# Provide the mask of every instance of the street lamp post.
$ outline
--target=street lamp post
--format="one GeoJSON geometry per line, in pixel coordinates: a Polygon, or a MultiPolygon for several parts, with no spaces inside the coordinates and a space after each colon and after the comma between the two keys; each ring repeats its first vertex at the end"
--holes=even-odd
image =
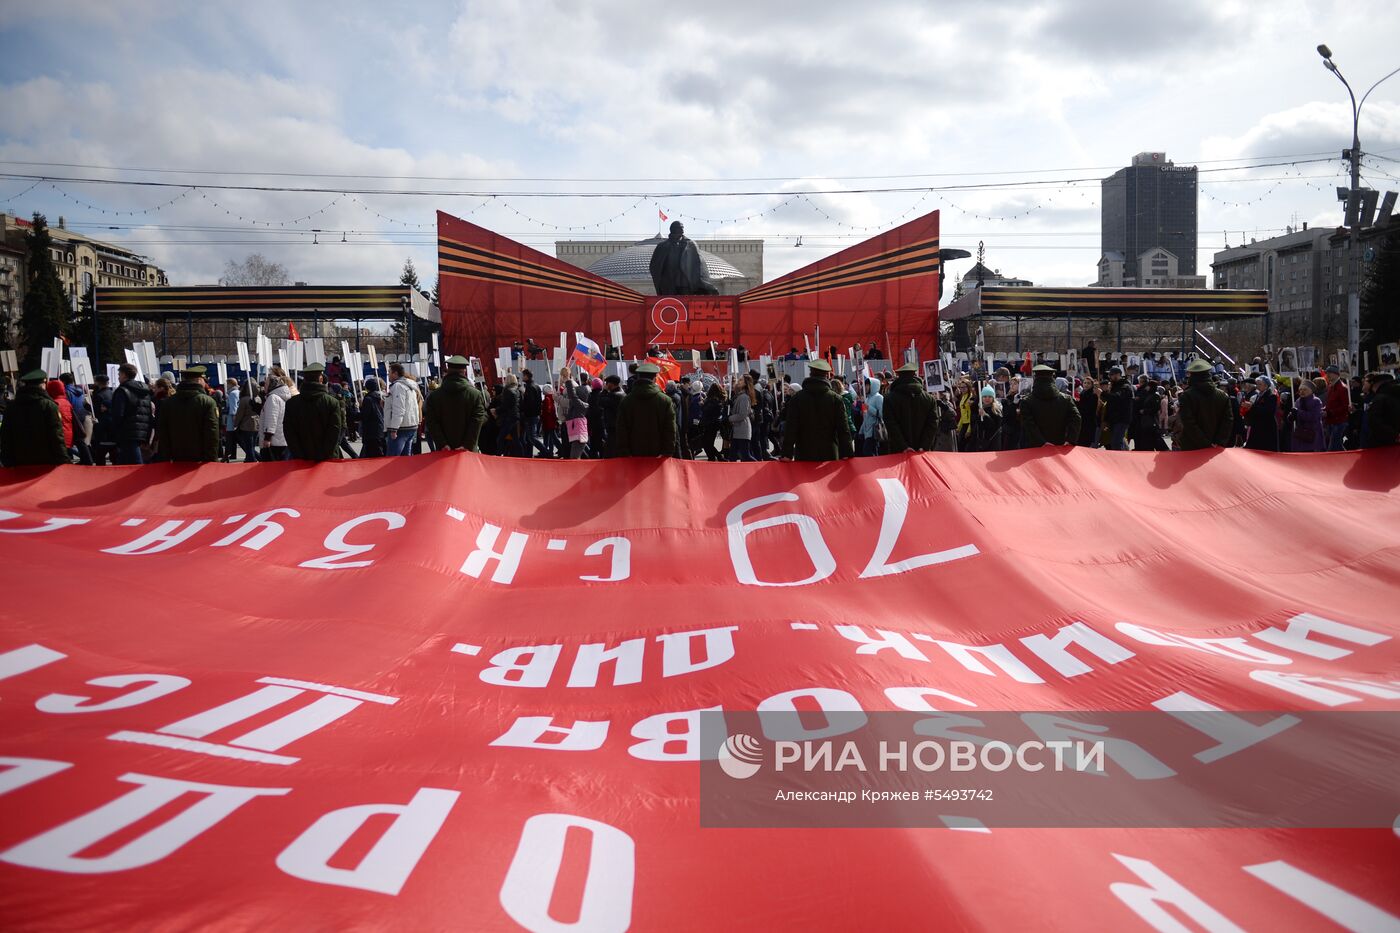
{"type": "Polygon", "coordinates": [[[1373,84],[1358,102],[1350,85],[1332,59],[1332,52],[1326,44],[1320,44],[1317,49],[1325,68],[1334,74],[1348,91],[1353,113],[1353,138],[1351,146],[1343,155],[1350,160],[1350,183],[1347,214],[1343,217],[1349,221],[1347,331],[1347,344],[1352,367],[1356,366],[1359,360],[1361,267],[1360,256],[1360,232],[1362,212],[1360,208],[1360,170],[1362,154],[1359,139],[1359,115],[1370,93],[1384,81],[1400,72],[1400,67],[1387,74],[1373,84]]]}

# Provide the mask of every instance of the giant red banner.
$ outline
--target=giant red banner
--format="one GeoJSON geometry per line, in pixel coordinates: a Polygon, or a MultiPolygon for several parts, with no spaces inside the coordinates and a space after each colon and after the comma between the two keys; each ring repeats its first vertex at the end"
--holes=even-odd
{"type": "Polygon", "coordinates": [[[894,359],[912,342],[924,360],[936,352],[939,261],[939,213],[934,211],[736,296],[647,296],[459,218],[438,212],[440,302],[445,343],[484,360],[495,358],[498,348],[530,338],[552,347],[556,334],[581,332],[604,345],[612,320],[621,323],[624,353],[639,357],[653,343],[675,350],[702,349],[713,341],[721,349],[744,344],[752,356],[784,354],[791,346],[801,350],[819,334],[823,352],[832,345],[843,355],[853,346],[875,343],[894,359]]]}
{"type": "MultiPolygon", "coordinates": [[[[1395,929],[1400,922],[1400,840],[1395,829],[1007,829],[962,822],[941,829],[703,829],[695,722],[701,711],[956,710],[966,718],[995,710],[1400,710],[1400,450],[1300,457],[1231,451],[1145,455],[1076,450],[888,457],[825,465],[522,461],[460,453],[348,462],[0,470],[0,916],[6,929],[446,929],[498,930],[929,929],[1395,929]]],[[[1202,753],[1172,763],[1183,770],[1241,750],[1228,736],[1193,733],[1202,753]]]]}

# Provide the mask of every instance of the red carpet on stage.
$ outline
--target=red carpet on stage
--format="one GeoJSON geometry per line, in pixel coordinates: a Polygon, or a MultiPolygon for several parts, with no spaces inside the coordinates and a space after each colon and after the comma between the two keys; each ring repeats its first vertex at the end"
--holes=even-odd
{"type": "Polygon", "coordinates": [[[1142,929],[1332,929],[1400,925],[1400,828],[1303,829],[1101,828],[702,828],[698,712],[792,708],[818,718],[834,710],[1147,711],[1164,698],[1238,711],[1400,711],[1400,451],[1276,456],[1240,450],[1150,455],[1076,450],[895,456],[828,464],[713,464],[663,460],[540,462],[457,454],[333,463],[0,470],[0,914],[6,929],[466,929],[473,930],[1142,929]]]}

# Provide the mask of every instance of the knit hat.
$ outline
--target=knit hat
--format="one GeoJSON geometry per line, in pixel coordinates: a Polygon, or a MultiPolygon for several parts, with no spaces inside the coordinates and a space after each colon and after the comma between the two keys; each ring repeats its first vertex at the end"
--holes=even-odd
{"type": "Polygon", "coordinates": [[[596,390],[601,390],[603,387],[603,382],[600,378],[594,377],[591,381],[590,388],[596,390]]]}
{"type": "Polygon", "coordinates": [[[994,388],[990,386],[985,386],[981,391],[981,396],[985,398],[989,397],[994,398],[996,394],[994,388]]]}

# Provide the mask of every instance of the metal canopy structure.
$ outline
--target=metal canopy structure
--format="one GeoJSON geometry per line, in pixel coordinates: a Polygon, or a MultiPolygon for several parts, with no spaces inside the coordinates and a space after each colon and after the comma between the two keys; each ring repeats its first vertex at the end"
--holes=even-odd
{"type": "Polygon", "coordinates": [[[991,318],[1016,321],[1016,351],[1021,351],[1019,325],[1022,320],[1046,321],[1060,319],[1064,320],[1067,334],[1071,332],[1074,319],[1118,321],[1120,347],[1123,321],[1168,320],[1181,322],[1183,351],[1187,342],[1187,329],[1196,334],[1197,322],[1268,318],[1268,291],[1262,290],[1066,287],[982,286],[953,301],[939,312],[940,320],[953,322],[960,331],[978,319],[991,318]]]}
{"type": "Polygon", "coordinates": [[[310,319],[313,323],[314,335],[319,337],[321,321],[402,321],[406,326],[409,344],[413,345],[415,320],[440,326],[441,318],[438,307],[424,295],[406,284],[382,286],[205,286],[183,287],[121,287],[99,286],[94,289],[97,317],[110,316],[166,322],[172,318],[185,321],[191,333],[194,320],[244,321],[263,320],[310,319]]]}

